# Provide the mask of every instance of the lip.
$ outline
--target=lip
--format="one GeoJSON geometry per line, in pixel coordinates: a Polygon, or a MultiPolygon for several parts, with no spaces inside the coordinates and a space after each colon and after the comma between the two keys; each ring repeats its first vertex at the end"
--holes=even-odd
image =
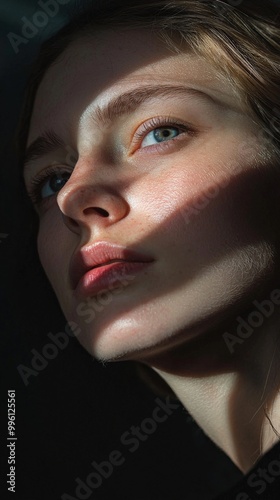
{"type": "Polygon", "coordinates": [[[100,292],[104,292],[110,290],[112,290],[117,287],[119,289],[124,288],[132,282],[136,276],[136,273],[141,271],[151,263],[145,262],[134,262],[122,261],[100,266],[92,269],[82,276],[77,285],[75,292],[78,296],[86,298],[91,295],[96,295],[100,292]]]}
{"type": "Polygon", "coordinates": [[[72,257],[69,270],[70,274],[70,281],[72,289],[78,292],[85,293],[97,293],[102,289],[114,284],[118,280],[126,274],[132,274],[144,268],[149,263],[155,261],[152,257],[144,254],[116,244],[101,241],[86,247],[83,247],[72,257]]]}

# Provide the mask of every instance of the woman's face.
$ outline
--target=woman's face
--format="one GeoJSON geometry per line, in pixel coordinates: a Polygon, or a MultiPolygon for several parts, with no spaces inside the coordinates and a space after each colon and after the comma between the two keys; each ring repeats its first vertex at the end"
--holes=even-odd
{"type": "Polygon", "coordinates": [[[38,90],[31,122],[28,145],[52,130],[43,146],[33,147],[24,173],[27,190],[31,190],[33,180],[55,168],[36,188],[41,201],[36,205],[40,220],[38,247],[41,263],[55,292],[67,320],[76,322],[82,330],[77,339],[92,354],[102,360],[133,359],[148,360],[151,355],[167,352],[172,347],[204,334],[236,305],[247,306],[251,291],[273,274],[276,248],[274,243],[275,227],[270,221],[276,219],[276,206],[269,207],[266,181],[270,178],[271,170],[262,160],[260,131],[248,116],[232,86],[205,60],[188,52],[180,54],[171,51],[151,33],[140,30],[99,32],[94,38],[75,42],[47,72],[38,90]],[[97,281],[95,271],[82,277],[86,270],[73,271],[77,258],[91,269],[103,244],[120,246],[145,256],[152,262],[141,266],[120,264],[107,267],[112,255],[105,250],[97,281]],[[52,142],[55,133],[60,139],[52,142]]]}

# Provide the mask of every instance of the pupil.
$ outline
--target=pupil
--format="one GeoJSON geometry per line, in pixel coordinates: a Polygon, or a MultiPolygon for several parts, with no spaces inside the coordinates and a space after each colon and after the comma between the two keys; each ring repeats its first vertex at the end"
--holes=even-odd
{"type": "Polygon", "coordinates": [[[164,137],[168,137],[169,136],[169,132],[170,131],[167,130],[163,131],[163,135],[164,137]]]}
{"type": "Polygon", "coordinates": [[[165,141],[163,140],[168,139],[177,135],[178,129],[164,128],[166,129],[157,129],[155,132],[155,136],[156,140],[161,141],[165,141]]]}
{"type": "Polygon", "coordinates": [[[59,175],[55,174],[55,175],[51,177],[50,182],[50,186],[53,191],[55,191],[61,189],[66,183],[68,179],[67,178],[68,174],[66,173],[64,174],[59,175]]]}

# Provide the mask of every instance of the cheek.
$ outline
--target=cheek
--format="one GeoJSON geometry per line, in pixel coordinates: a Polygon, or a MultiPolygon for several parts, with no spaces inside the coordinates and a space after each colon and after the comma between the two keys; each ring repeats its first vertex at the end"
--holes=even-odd
{"type": "Polygon", "coordinates": [[[272,194],[275,190],[276,181],[272,170],[267,166],[257,165],[249,155],[235,155],[228,148],[227,153],[223,149],[223,158],[221,152],[211,157],[201,156],[199,160],[189,157],[187,162],[182,160],[175,165],[171,165],[158,179],[155,177],[147,190],[148,196],[150,225],[155,228],[160,241],[163,252],[168,250],[174,261],[180,257],[183,263],[187,254],[190,267],[204,266],[223,258],[226,253],[237,254],[241,248],[257,246],[266,242],[270,248],[274,248],[276,235],[275,220],[276,209],[279,214],[279,203],[272,194]]]}
{"type": "Polygon", "coordinates": [[[145,206],[149,206],[148,212],[151,223],[157,225],[159,230],[168,231],[180,230],[185,229],[189,222],[198,216],[207,216],[209,207],[214,202],[224,203],[224,198],[223,194],[229,185],[234,174],[233,169],[230,173],[225,167],[218,170],[216,163],[216,171],[205,159],[200,162],[194,161],[180,161],[176,165],[172,165],[163,173],[158,176],[154,175],[150,176],[145,187],[145,206]]]}

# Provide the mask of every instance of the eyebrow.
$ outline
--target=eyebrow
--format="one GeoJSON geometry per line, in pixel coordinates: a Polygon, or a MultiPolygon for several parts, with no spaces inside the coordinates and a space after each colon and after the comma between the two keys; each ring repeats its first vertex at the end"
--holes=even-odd
{"type": "Polygon", "coordinates": [[[66,147],[66,145],[62,139],[52,130],[47,130],[40,136],[33,141],[27,149],[24,156],[23,169],[27,169],[28,164],[59,149],[62,149],[66,147]]]}
{"type": "MultiPolygon", "coordinates": [[[[168,97],[176,95],[187,95],[199,98],[217,105],[224,106],[226,105],[204,92],[200,90],[179,85],[175,86],[167,85],[153,86],[149,85],[126,92],[114,98],[103,107],[97,106],[94,110],[91,119],[97,126],[106,127],[115,119],[136,110],[144,102],[154,97],[168,97]]],[[[57,150],[67,148],[65,143],[53,130],[46,130],[43,134],[34,140],[27,148],[24,158],[23,168],[26,169],[30,163],[57,150]]]]}

